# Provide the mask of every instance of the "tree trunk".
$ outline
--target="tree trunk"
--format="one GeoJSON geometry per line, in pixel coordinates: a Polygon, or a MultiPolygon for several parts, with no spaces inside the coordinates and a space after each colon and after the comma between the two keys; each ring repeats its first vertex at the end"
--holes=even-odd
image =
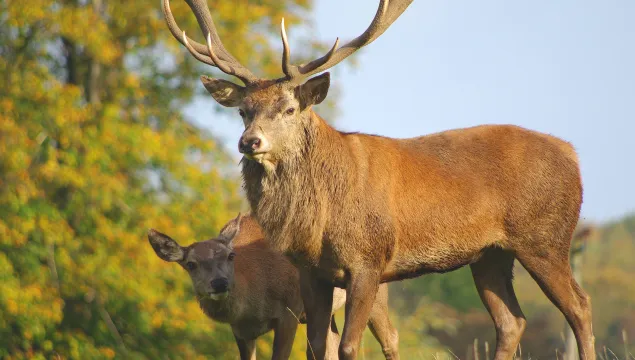
{"type": "MultiPolygon", "coordinates": [[[[85,91],[86,99],[88,103],[95,104],[100,102],[99,81],[101,70],[101,64],[92,57],[89,60],[88,69],[86,79],[85,91]]],[[[104,10],[102,5],[102,0],[93,0],[92,3],[94,12],[100,17],[102,17],[104,10]]]]}

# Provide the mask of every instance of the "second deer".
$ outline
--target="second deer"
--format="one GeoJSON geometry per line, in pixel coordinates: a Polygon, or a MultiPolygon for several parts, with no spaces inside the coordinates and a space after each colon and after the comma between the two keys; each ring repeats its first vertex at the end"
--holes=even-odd
{"type": "MultiPolygon", "coordinates": [[[[148,238],[157,255],[163,260],[181,265],[190,276],[198,301],[204,313],[213,320],[231,325],[241,360],[255,360],[256,339],[269,331],[274,330],[273,360],[285,360],[289,358],[299,322],[305,322],[304,305],[301,297],[298,271],[285,257],[269,248],[258,225],[252,217],[240,215],[228,222],[217,237],[183,247],[168,236],[152,229],[148,232],[148,238]]],[[[388,316],[388,285],[382,285],[376,298],[368,324],[371,331],[380,344],[387,359],[399,359],[397,330],[393,327],[388,316]]],[[[328,335],[327,358],[334,360],[338,358],[339,337],[334,317],[331,315],[331,330],[328,335]]],[[[335,289],[332,312],[343,306],[346,296],[345,290],[335,289]]]]}

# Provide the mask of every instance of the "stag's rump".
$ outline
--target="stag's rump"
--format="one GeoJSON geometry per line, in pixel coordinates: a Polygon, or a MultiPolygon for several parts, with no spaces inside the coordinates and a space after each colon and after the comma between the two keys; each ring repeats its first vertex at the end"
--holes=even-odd
{"type": "Polygon", "coordinates": [[[486,248],[495,246],[514,251],[520,246],[545,247],[548,252],[555,247],[568,252],[570,236],[577,222],[582,198],[582,190],[577,155],[570,144],[555,137],[515,126],[503,125],[487,125],[464,129],[453,130],[410,139],[394,139],[358,135],[359,146],[373,148],[373,155],[366,159],[367,164],[357,168],[364,169],[363,194],[373,203],[360,207],[368,209],[379,206],[384,210],[378,223],[387,225],[383,232],[374,226],[373,232],[394,237],[388,247],[384,280],[392,280],[414,276],[426,272],[445,272],[475,261],[486,248]],[[545,234],[552,234],[560,243],[544,242],[545,234]]]}

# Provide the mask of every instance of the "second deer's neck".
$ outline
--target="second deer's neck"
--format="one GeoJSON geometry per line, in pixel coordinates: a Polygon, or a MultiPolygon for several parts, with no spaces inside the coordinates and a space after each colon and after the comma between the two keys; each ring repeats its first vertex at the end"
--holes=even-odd
{"type": "Polygon", "coordinates": [[[225,323],[232,323],[237,316],[236,310],[234,305],[234,301],[231,290],[227,298],[220,300],[213,300],[210,298],[199,298],[198,301],[201,308],[205,314],[213,320],[225,323]]]}

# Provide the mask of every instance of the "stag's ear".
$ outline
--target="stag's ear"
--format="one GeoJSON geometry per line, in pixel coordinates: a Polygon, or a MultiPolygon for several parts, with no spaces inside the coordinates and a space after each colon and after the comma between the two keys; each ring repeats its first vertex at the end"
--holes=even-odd
{"type": "Polygon", "coordinates": [[[219,235],[218,239],[223,242],[226,246],[231,247],[234,239],[238,234],[240,230],[240,224],[243,216],[240,212],[237,217],[231,220],[224,226],[219,235]]]}
{"type": "Polygon", "coordinates": [[[184,254],[183,248],[174,240],[168,236],[157,231],[151,228],[148,232],[148,239],[156,254],[162,259],[169,262],[178,262],[183,260],[184,254]]]}
{"type": "Polygon", "coordinates": [[[296,88],[296,96],[300,102],[301,106],[303,109],[310,106],[319,104],[326,98],[330,84],[330,73],[327,72],[310,79],[305,83],[296,88]]]}
{"type": "Polygon", "coordinates": [[[205,76],[201,76],[200,79],[207,90],[218,103],[226,107],[237,107],[242,101],[245,94],[245,88],[243,87],[228,81],[220,79],[215,79],[205,76]]]}

